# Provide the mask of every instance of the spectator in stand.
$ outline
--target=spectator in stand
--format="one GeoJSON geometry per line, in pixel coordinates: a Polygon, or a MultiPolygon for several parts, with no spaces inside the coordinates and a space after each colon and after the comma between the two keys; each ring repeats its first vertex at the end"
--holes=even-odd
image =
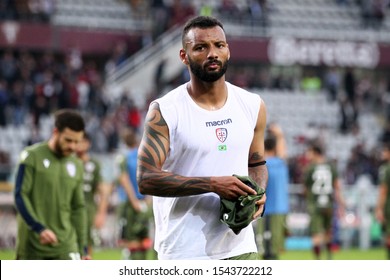
{"type": "Polygon", "coordinates": [[[338,97],[338,93],[340,86],[341,79],[340,74],[336,68],[335,67],[331,67],[327,72],[325,76],[325,86],[328,92],[330,102],[334,102],[336,101],[338,97]]]}
{"type": "Polygon", "coordinates": [[[204,0],[201,5],[200,5],[198,14],[200,15],[207,16],[212,16],[213,14],[213,6],[208,2],[210,1],[204,0]]]}
{"type": "Polygon", "coordinates": [[[18,1],[10,0],[1,0],[0,3],[0,20],[15,20],[19,18],[19,14],[16,5],[18,1]]]}
{"type": "Polygon", "coordinates": [[[373,1],[372,3],[373,23],[373,28],[377,29],[382,27],[384,22],[386,18],[386,13],[388,8],[389,2],[388,0],[371,0],[373,1]]]}
{"type": "Polygon", "coordinates": [[[9,123],[11,123],[16,126],[19,126],[23,124],[25,119],[25,108],[24,85],[22,81],[20,80],[16,80],[13,84],[10,93],[9,103],[12,121],[9,123]]]}
{"type": "Polygon", "coordinates": [[[9,152],[5,151],[0,149],[0,182],[4,182],[8,181],[10,175],[12,170],[11,160],[9,152]]]}
{"type": "Polygon", "coordinates": [[[318,75],[317,74],[314,69],[309,69],[305,74],[301,82],[301,86],[302,90],[313,93],[315,93],[322,89],[322,82],[318,75]]]}
{"type": "Polygon", "coordinates": [[[42,136],[41,137],[40,129],[38,127],[34,126],[32,126],[30,130],[30,134],[28,139],[27,140],[25,144],[25,146],[30,146],[37,143],[42,142],[44,140],[42,136]]]}
{"type": "Polygon", "coordinates": [[[360,6],[362,19],[362,23],[363,27],[376,29],[381,28],[386,17],[386,12],[389,6],[389,1],[387,0],[360,0],[360,6]]]}
{"type": "Polygon", "coordinates": [[[192,3],[192,1],[186,0],[173,0],[173,2],[171,6],[169,6],[169,18],[170,20],[168,24],[168,28],[170,28],[175,25],[178,24],[182,24],[190,17],[194,15],[196,11],[192,3]]]}
{"type": "Polygon", "coordinates": [[[241,67],[239,67],[231,70],[232,73],[229,73],[229,80],[234,84],[240,87],[244,88],[248,88],[250,84],[250,80],[251,78],[254,74],[250,72],[251,70],[251,68],[241,67]]]}
{"type": "Polygon", "coordinates": [[[55,10],[55,4],[54,0],[28,0],[28,5],[32,18],[32,19],[44,22],[49,22],[52,15],[55,10]]]}
{"type": "Polygon", "coordinates": [[[350,157],[347,162],[345,170],[345,174],[344,176],[347,184],[354,184],[357,180],[359,176],[364,174],[369,175],[371,179],[375,182],[377,181],[377,173],[376,171],[378,167],[375,158],[375,153],[370,153],[366,151],[364,143],[357,143],[351,150],[350,157]]]}
{"type": "Polygon", "coordinates": [[[385,143],[390,143],[390,118],[386,123],[381,134],[379,139],[382,144],[385,143]]]}
{"type": "Polygon", "coordinates": [[[217,9],[219,16],[223,19],[235,20],[239,20],[240,18],[240,11],[236,4],[233,0],[222,0],[220,3],[220,4],[217,9]]]}
{"type": "Polygon", "coordinates": [[[343,85],[345,94],[345,98],[340,101],[340,105],[341,113],[342,117],[340,126],[341,132],[346,133],[344,132],[349,132],[350,129],[357,124],[358,116],[358,109],[356,89],[356,79],[354,69],[350,67],[347,67],[344,74],[343,79],[343,85]]]}
{"type": "Polygon", "coordinates": [[[7,82],[3,79],[1,80],[0,81],[0,127],[4,127],[7,125],[7,121],[6,110],[7,112],[9,98],[7,88],[7,82]]]}
{"type": "Polygon", "coordinates": [[[112,51],[112,53],[109,59],[105,64],[105,74],[108,75],[117,69],[128,57],[128,47],[125,41],[120,41],[115,44],[115,45],[112,51]]]}
{"type": "Polygon", "coordinates": [[[269,71],[265,68],[260,68],[259,70],[258,68],[254,74],[253,78],[250,82],[250,87],[255,88],[262,89],[270,87],[270,76],[269,71]]]}
{"type": "Polygon", "coordinates": [[[142,116],[140,111],[139,109],[132,99],[130,99],[128,104],[128,108],[127,123],[129,127],[133,129],[136,133],[140,132],[141,120],[142,116]]]}
{"type": "Polygon", "coordinates": [[[162,93],[166,84],[165,78],[165,74],[166,70],[167,60],[166,58],[162,58],[159,63],[158,63],[154,73],[155,92],[162,93]]]}
{"type": "Polygon", "coordinates": [[[271,9],[271,8],[267,0],[249,0],[247,4],[248,6],[248,11],[250,18],[252,26],[257,26],[266,27],[268,24],[268,13],[271,9]]]}
{"type": "Polygon", "coordinates": [[[168,9],[166,5],[164,0],[152,0],[151,2],[151,6],[150,6],[152,14],[153,21],[152,26],[152,39],[154,40],[156,39],[167,30],[168,26],[168,9]]]}
{"type": "Polygon", "coordinates": [[[14,53],[12,50],[8,49],[9,50],[5,50],[1,58],[0,59],[0,77],[1,77],[6,80],[7,84],[11,86],[17,77],[18,73],[18,63],[14,53]]]}

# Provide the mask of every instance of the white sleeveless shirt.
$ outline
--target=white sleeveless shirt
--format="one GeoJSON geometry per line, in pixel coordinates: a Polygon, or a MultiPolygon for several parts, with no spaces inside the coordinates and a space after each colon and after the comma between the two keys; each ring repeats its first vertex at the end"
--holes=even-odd
{"type": "MultiPolygon", "coordinates": [[[[169,153],[163,167],[167,171],[184,176],[227,176],[235,174],[248,175],[248,157],[260,106],[260,97],[227,82],[228,96],[225,104],[220,110],[210,111],[199,107],[192,99],[187,90],[186,84],[180,86],[155,101],[159,104],[162,115],[168,126],[170,142],[169,153]]],[[[153,208],[155,219],[155,247],[159,259],[222,259],[250,252],[257,252],[252,224],[248,226],[237,235],[219,220],[220,204],[220,197],[214,193],[205,194],[183,197],[153,197],[153,208]]]]}

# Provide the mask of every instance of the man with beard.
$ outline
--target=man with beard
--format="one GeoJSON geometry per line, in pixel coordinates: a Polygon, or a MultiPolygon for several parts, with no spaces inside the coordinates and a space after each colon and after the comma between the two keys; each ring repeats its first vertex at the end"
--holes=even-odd
{"type": "MultiPolygon", "coordinates": [[[[266,107],[259,95],[251,93],[226,81],[225,77],[230,53],[222,24],[216,18],[200,16],[187,21],[182,34],[182,48],[180,52],[180,59],[188,68],[190,75],[190,81],[178,87],[150,104],[146,118],[143,137],[139,149],[137,172],[138,185],[141,193],[153,196],[153,206],[155,221],[155,249],[158,254],[158,259],[259,259],[253,228],[250,224],[236,234],[221,218],[221,199],[235,201],[242,197],[256,196],[257,192],[234,175],[249,176],[264,190],[266,186],[268,175],[264,157],[264,135],[266,124],[266,107]]],[[[251,222],[262,215],[266,197],[256,201],[254,214],[247,214],[251,222]]]]}
{"type": "Polygon", "coordinates": [[[15,184],[15,201],[17,212],[18,228],[16,246],[16,258],[22,260],[66,260],[88,258],[85,251],[87,243],[86,220],[86,213],[83,189],[83,167],[81,161],[73,154],[83,137],[85,124],[81,115],[71,110],[63,109],[55,113],[55,122],[52,134],[48,141],[38,143],[28,147],[21,153],[15,184]]]}

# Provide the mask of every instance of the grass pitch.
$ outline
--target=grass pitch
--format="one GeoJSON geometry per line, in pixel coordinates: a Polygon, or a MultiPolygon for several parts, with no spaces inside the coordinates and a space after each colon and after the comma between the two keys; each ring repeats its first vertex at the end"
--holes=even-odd
{"type": "MultiPolygon", "coordinates": [[[[384,248],[373,248],[368,250],[350,249],[341,249],[333,253],[333,260],[386,260],[386,253],[384,248]]],[[[117,248],[111,248],[109,249],[104,248],[100,249],[95,249],[93,256],[93,260],[121,260],[122,258],[121,249],[117,248]]],[[[290,250],[286,251],[280,255],[280,260],[313,260],[313,255],[310,250],[298,250],[296,251],[290,250]]],[[[13,260],[15,257],[15,252],[12,250],[8,250],[0,249],[0,260],[13,260]]],[[[149,255],[149,259],[155,259],[155,255],[152,251],[149,255]]]]}

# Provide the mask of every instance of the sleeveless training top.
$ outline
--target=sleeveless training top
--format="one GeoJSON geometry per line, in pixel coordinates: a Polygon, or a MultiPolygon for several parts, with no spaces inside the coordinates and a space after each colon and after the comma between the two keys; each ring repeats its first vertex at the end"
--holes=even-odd
{"type": "MultiPolygon", "coordinates": [[[[205,110],[197,105],[187,92],[186,84],[182,85],[155,101],[159,104],[162,115],[168,125],[170,141],[170,149],[163,169],[183,176],[226,176],[234,174],[248,175],[248,157],[260,106],[260,96],[250,93],[227,82],[228,96],[225,106],[215,111],[205,110]]],[[[153,197],[153,203],[156,227],[155,246],[159,259],[222,259],[250,252],[257,252],[253,229],[251,225],[242,230],[239,235],[235,235],[231,229],[220,221],[219,217],[220,197],[214,193],[205,194],[183,197],[153,197]]]]}

